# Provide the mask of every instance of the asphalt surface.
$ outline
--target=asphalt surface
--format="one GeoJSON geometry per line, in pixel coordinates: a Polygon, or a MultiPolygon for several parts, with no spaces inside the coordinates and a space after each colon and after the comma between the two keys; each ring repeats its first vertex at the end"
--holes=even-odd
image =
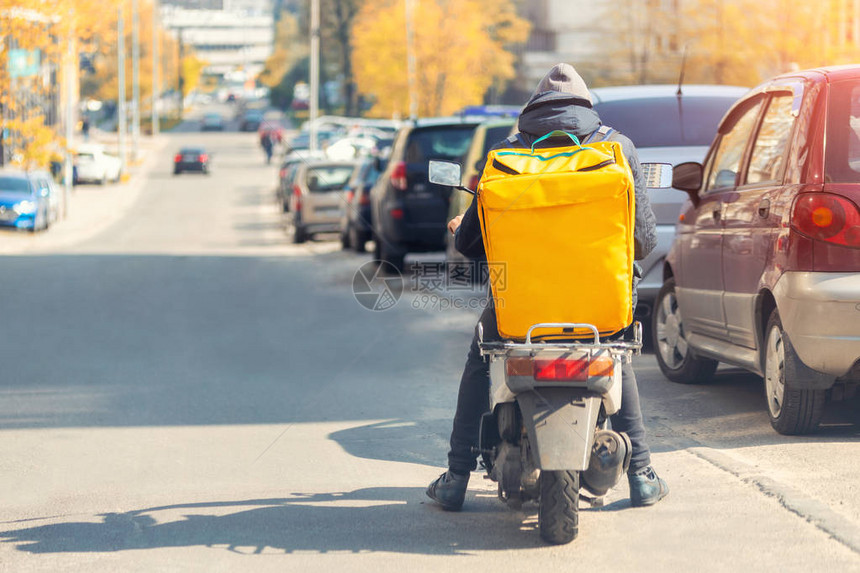
{"type": "MultiPolygon", "coordinates": [[[[388,311],[369,311],[356,300],[352,287],[356,272],[370,257],[341,252],[335,236],[298,246],[290,244],[273,197],[276,166],[266,166],[254,133],[197,133],[190,122],[181,131],[147,143],[147,155],[129,184],[76,189],[69,218],[42,235],[0,232],[0,288],[3,318],[0,336],[0,571],[444,571],[462,567],[502,570],[727,571],[860,571],[860,514],[857,401],[830,409],[823,431],[814,437],[780,437],[767,424],[761,379],[734,370],[721,371],[713,383],[686,387],[665,381],[649,353],[636,360],[655,468],[670,484],[671,495],[652,509],[630,509],[624,482],[610,494],[605,508],[582,507],[579,538],[569,546],[546,547],[536,532],[536,509],[513,512],[496,500],[494,485],[474,472],[463,513],[443,513],[424,497],[424,488],[443,468],[459,376],[478,310],[448,307],[479,305],[481,291],[439,291],[407,281],[402,298],[388,311]],[[212,156],[212,175],[170,175],[172,154],[185,143],[204,143],[212,156]]],[[[439,261],[442,255],[424,255],[419,261],[439,261]]]]}

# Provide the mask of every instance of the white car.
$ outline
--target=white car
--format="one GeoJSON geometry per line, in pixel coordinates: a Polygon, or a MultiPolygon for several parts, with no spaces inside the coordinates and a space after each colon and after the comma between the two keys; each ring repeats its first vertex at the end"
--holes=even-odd
{"type": "MultiPolygon", "coordinates": [[[[748,88],[736,86],[708,85],[684,85],[679,96],[677,85],[638,85],[597,88],[591,90],[594,109],[599,115],[602,122],[630,138],[636,147],[641,162],[670,163],[674,165],[690,161],[702,162],[721,119],[735,101],[748,92],[748,88]]],[[[664,190],[651,190],[649,196],[657,221],[658,246],[640,263],[643,271],[638,291],[637,319],[649,322],[654,300],[663,283],[663,263],[675,236],[675,228],[685,197],[682,193],[669,193],[664,190]]]]}
{"type": "Polygon", "coordinates": [[[75,154],[75,183],[86,182],[93,182],[102,184],[119,181],[121,176],[121,160],[117,157],[106,153],[104,146],[97,144],[85,144],[77,147],[75,154]]]}

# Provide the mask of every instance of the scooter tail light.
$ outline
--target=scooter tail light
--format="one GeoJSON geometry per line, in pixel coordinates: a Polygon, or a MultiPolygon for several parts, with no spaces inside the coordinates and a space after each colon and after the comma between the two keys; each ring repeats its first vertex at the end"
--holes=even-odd
{"type": "Polygon", "coordinates": [[[505,363],[506,373],[509,376],[533,376],[534,365],[532,359],[527,357],[516,357],[514,358],[508,358],[505,363]]]}
{"type": "Polygon", "coordinates": [[[611,356],[599,356],[592,359],[588,367],[588,377],[611,377],[614,373],[614,367],[615,363],[611,356]]]}
{"type": "Polygon", "coordinates": [[[546,359],[536,358],[534,361],[534,379],[540,381],[585,381],[588,379],[590,363],[589,358],[564,358],[546,359]]]}
{"type": "Polygon", "coordinates": [[[860,248],[860,210],[851,200],[838,195],[827,193],[808,193],[798,196],[793,205],[791,219],[791,226],[793,230],[812,239],[849,247],[860,248]]]}

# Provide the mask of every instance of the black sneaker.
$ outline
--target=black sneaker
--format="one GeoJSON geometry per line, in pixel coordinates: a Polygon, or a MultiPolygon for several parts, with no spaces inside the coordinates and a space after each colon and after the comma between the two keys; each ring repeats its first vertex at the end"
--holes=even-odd
{"type": "Polygon", "coordinates": [[[640,507],[653,505],[665,497],[669,492],[668,486],[664,480],[658,477],[650,465],[644,468],[628,474],[628,478],[630,490],[630,498],[632,507],[640,507]]]}
{"type": "Polygon", "coordinates": [[[463,505],[469,479],[469,474],[463,475],[455,474],[449,470],[443,474],[429,485],[426,491],[427,496],[441,505],[443,509],[450,511],[459,511],[463,505]]]}

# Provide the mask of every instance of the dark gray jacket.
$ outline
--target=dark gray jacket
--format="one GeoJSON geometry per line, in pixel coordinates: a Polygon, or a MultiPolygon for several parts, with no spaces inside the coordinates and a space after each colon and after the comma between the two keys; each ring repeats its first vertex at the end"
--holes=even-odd
{"type": "MultiPolygon", "coordinates": [[[[518,123],[518,129],[524,144],[505,140],[496,145],[493,149],[505,147],[530,147],[536,139],[556,130],[569,132],[584,140],[601,126],[600,118],[587,101],[568,94],[557,92],[544,92],[534,96],[522,111],[518,123]]],[[[651,208],[644,177],[635,147],[629,138],[614,130],[606,139],[620,142],[633,174],[635,183],[635,200],[636,204],[634,233],[635,259],[640,261],[651,252],[657,243],[655,216],[651,208]]],[[[465,214],[455,236],[455,248],[469,258],[481,260],[486,259],[477,209],[477,201],[473,201],[465,214]]],[[[538,147],[559,146],[559,139],[551,138],[540,143],[538,147]]],[[[634,264],[636,278],[641,278],[641,269],[634,264]]]]}

